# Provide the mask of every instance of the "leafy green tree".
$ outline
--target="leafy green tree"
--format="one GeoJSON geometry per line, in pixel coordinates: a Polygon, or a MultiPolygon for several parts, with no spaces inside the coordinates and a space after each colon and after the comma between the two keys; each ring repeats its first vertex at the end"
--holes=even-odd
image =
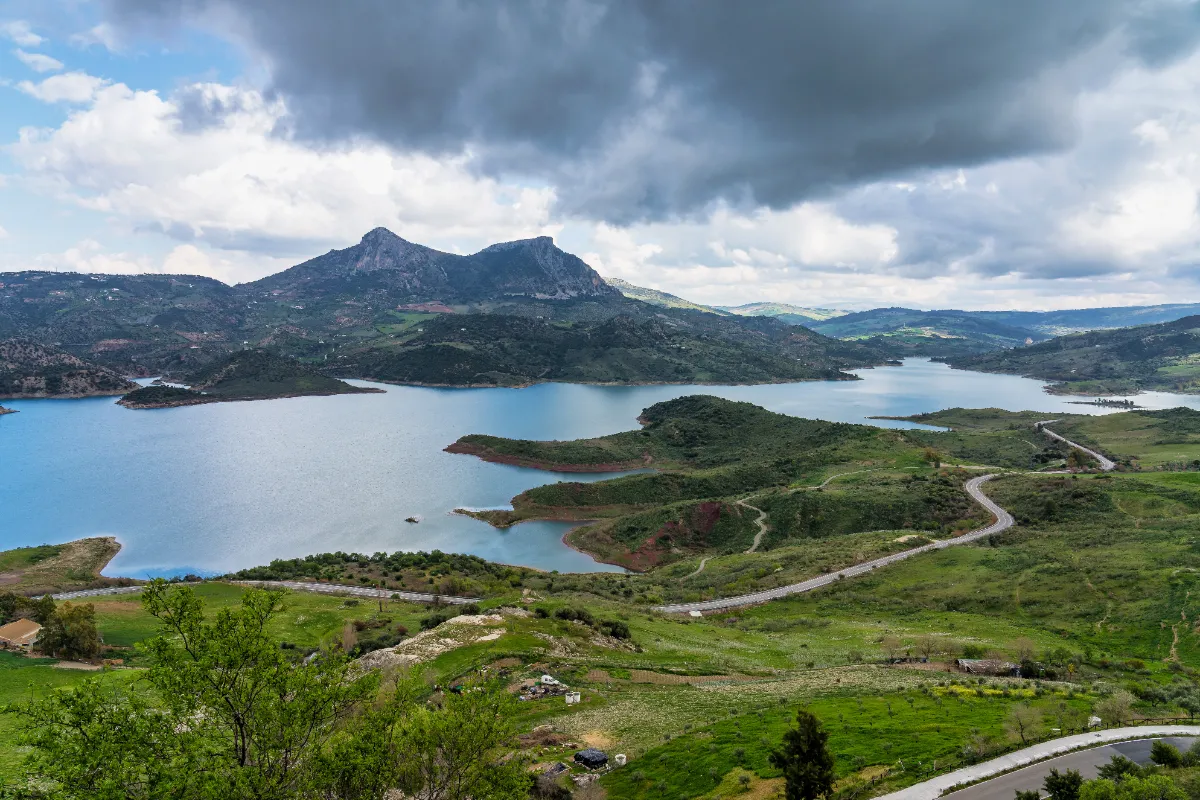
{"type": "Polygon", "coordinates": [[[93,604],[74,604],[67,602],[57,608],[45,625],[39,641],[39,647],[47,654],[55,657],[68,659],[93,658],[99,654],[101,649],[101,639],[95,623],[95,613],[93,604]]]}
{"type": "Polygon", "coordinates": [[[390,789],[399,789],[404,795],[429,800],[525,800],[531,788],[531,780],[521,759],[509,758],[509,744],[515,736],[515,699],[497,687],[470,685],[457,694],[447,695],[439,709],[417,702],[424,687],[418,680],[400,680],[384,701],[358,715],[318,762],[326,797],[332,800],[374,800],[390,789]]]}
{"type": "Polygon", "coordinates": [[[143,592],[143,607],[162,622],[163,632],[143,648],[151,664],[145,675],[150,691],[117,691],[95,680],[22,708],[26,743],[33,746],[32,772],[56,788],[56,799],[133,800],[168,797],[184,800],[282,800],[307,796],[316,786],[312,755],[337,733],[337,723],[375,693],[378,681],[372,674],[356,674],[344,656],[333,652],[298,664],[266,634],[267,625],[280,610],[281,592],[247,591],[239,607],[220,610],[211,621],[205,617],[201,602],[190,587],[169,588],[165,582],[155,581],[143,592]]]}
{"type": "Polygon", "coordinates": [[[1027,703],[1013,705],[1004,724],[1009,733],[1018,738],[1022,744],[1026,744],[1029,738],[1035,735],[1037,730],[1042,724],[1042,714],[1027,703]]]}
{"type": "Polygon", "coordinates": [[[31,616],[35,621],[44,626],[48,624],[55,613],[56,605],[52,597],[48,594],[46,594],[31,603],[29,607],[32,612],[31,616]]]}
{"type": "Polygon", "coordinates": [[[827,747],[828,734],[823,728],[819,719],[809,711],[800,708],[797,713],[796,725],[784,734],[782,747],[773,751],[769,757],[770,764],[783,772],[785,783],[785,800],[814,800],[827,797],[832,793],[834,781],[834,758],[827,747]]]}
{"type": "Polygon", "coordinates": [[[1099,778],[1118,782],[1128,777],[1140,777],[1143,769],[1135,762],[1121,755],[1113,755],[1109,763],[1101,766],[1098,771],[1099,778]]]}
{"type": "Polygon", "coordinates": [[[1051,800],[1079,800],[1080,788],[1083,783],[1083,778],[1077,770],[1068,770],[1061,772],[1054,767],[1044,780],[1043,789],[1051,800]]]}
{"type": "Polygon", "coordinates": [[[1040,792],[1036,790],[1015,790],[1015,800],[1041,800],[1040,792]]]}
{"type": "Polygon", "coordinates": [[[1161,766],[1169,768],[1176,768],[1182,765],[1183,761],[1183,757],[1179,750],[1169,743],[1161,740],[1157,740],[1152,743],[1150,754],[1150,758],[1152,762],[1161,766]]]}
{"type": "Polygon", "coordinates": [[[1124,690],[1117,690],[1100,701],[1096,706],[1095,711],[1105,724],[1120,725],[1129,720],[1132,714],[1133,704],[1135,699],[1132,694],[1124,690]]]}

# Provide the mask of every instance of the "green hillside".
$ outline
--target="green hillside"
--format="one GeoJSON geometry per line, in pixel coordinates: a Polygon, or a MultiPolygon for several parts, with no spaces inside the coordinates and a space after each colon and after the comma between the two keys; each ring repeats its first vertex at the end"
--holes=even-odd
{"type": "Polygon", "coordinates": [[[617,288],[625,297],[641,301],[656,306],[667,308],[678,308],[717,314],[727,315],[731,312],[725,310],[692,302],[669,293],[635,285],[617,278],[608,277],[604,280],[610,285],[617,288]]]}
{"type": "Polygon", "coordinates": [[[138,389],[124,396],[119,403],[130,408],[154,408],[234,400],[256,400],[288,397],[378,392],[378,389],[357,387],[317,372],[293,359],[263,350],[246,350],[237,352],[202,367],[185,380],[190,388],[166,386],[151,386],[138,389]]]}
{"type": "Polygon", "coordinates": [[[1120,395],[1152,390],[1192,393],[1200,392],[1200,316],[1193,316],[1166,323],[1069,335],[1021,349],[950,359],[952,365],[966,369],[1024,375],[1054,382],[1052,392],[1097,395],[1120,395]]]}
{"type": "Polygon", "coordinates": [[[837,317],[812,324],[813,329],[832,337],[867,342],[886,349],[898,356],[908,355],[944,357],[1017,347],[1049,338],[1046,334],[1032,329],[1020,328],[983,318],[971,312],[949,311],[922,311],[900,308],[882,308],[837,317]]]}
{"type": "Polygon", "coordinates": [[[791,324],[807,325],[814,321],[820,321],[837,317],[849,313],[836,309],[803,307],[784,303],[757,302],[735,306],[718,306],[717,309],[741,316],[763,316],[772,317],[791,324]]]}

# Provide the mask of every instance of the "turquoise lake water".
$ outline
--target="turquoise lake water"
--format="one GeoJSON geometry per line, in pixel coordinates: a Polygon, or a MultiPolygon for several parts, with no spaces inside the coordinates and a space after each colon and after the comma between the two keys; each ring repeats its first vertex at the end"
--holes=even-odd
{"type": "MultiPolygon", "coordinates": [[[[827,420],[903,426],[866,419],[873,415],[906,415],[955,406],[1102,414],[1105,410],[1045,394],[1040,381],[961,371],[923,360],[908,360],[904,366],[860,371],[863,380],[750,386],[669,386],[613,387],[549,384],[522,389],[439,389],[385,386],[386,394],[303,398],[133,411],[115,405],[113,399],[5,401],[20,413],[0,417],[0,549],[103,535],[115,535],[124,547],[105,574],[135,576],[225,572],[285,557],[332,551],[439,550],[472,553],[494,561],[565,571],[610,570],[560,543],[567,524],[532,521],[504,531],[450,512],[457,507],[503,507],[522,490],[558,479],[593,480],[608,476],[558,474],[482,462],[474,457],[444,453],[443,448],[467,432],[520,438],[569,439],[633,429],[641,409],[665,399],[701,392],[751,402],[782,413],[827,420]],[[403,521],[413,514],[424,518],[418,525],[403,521]]],[[[1200,397],[1153,393],[1137,396],[1138,404],[1153,408],[1200,405],[1200,397]]]]}

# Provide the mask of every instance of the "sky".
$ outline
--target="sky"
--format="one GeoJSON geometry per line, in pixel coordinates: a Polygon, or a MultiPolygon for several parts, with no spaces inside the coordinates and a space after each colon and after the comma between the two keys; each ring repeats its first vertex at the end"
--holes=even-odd
{"type": "Polygon", "coordinates": [[[332,249],[350,246],[377,225],[424,245],[467,254],[494,242],[545,235],[608,275],[715,305],[765,301],[854,309],[901,305],[920,308],[1045,309],[1200,301],[1200,4],[1191,0],[837,0],[696,3],[691,0],[340,0],[0,0],[0,271],[32,269],[202,274],[232,283],[253,280],[332,249]]]}

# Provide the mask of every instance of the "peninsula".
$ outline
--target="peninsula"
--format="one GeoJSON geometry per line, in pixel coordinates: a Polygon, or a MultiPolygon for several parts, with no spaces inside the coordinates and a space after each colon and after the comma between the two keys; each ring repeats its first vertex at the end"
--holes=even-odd
{"type": "Polygon", "coordinates": [[[189,388],[165,385],[155,385],[139,388],[127,394],[118,401],[120,405],[134,409],[164,408],[207,403],[346,394],[379,393],[381,389],[353,386],[340,380],[323,375],[295,360],[262,350],[248,350],[237,352],[197,370],[187,381],[189,388]]]}

